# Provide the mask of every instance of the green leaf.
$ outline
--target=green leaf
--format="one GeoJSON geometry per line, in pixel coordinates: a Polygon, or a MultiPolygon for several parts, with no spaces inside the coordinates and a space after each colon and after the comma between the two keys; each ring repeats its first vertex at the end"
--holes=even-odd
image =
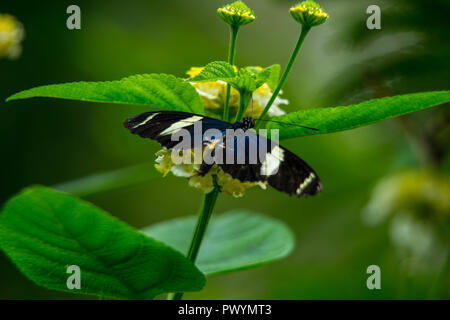
{"type": "Polygon", "coordinates": [[[101,193],[120,189],[142,184],[160,177],[161,175],[154,167],[154,163],[146,163],[142,164],[104,173],[95,174],[72,181],[67,182],[52,186],[53,189],[73,194],[82,197],[89,196],[101,193]]]}
{"type": "Polygon", "coordinates": [[[255,67],[246,67],[245,69],[250,72],[251,72],[256,76],[258,80],[260,85],[258,87],[265,83],[267,83],[269,87],[273,90],[277,87],[279,80],[281,69],[280,65],[276,64],[263,69],[255,67]]]}
{"type": "Polygon", "coordinates": [[[257,77],[257,75],[250,71],[244,68],[245,69],[240,69],[238,73],[238,77],[235,79],[228,81],[231,85],[232,86],[242,94],[255,92],[254,91],[264,84],[264,81],[263,81],[257,77]]]}
{"type": "Polygon", "coordinates": [[[267,82],[266,82],[272,91],[276,91],[275,90],[279,82],[279,80],[281,72],[281,66],[277,64],[269,67],[270,72],[270,76],[268,78],[267,82]]]}
{"type": "Polygon", "coordinates": [[[43,86],[34,88],[17,93],[8,98],[7,101],[37,97],[46,97],[96,102],[147,105],[152,106],[157,109],[164,110],[175,110],[203,114],[204,110],[203,105],[199,96],[195,89],[188,83],[171,75],[159,74],[145,74],[128,77],[118,81],[98,82],[78,82],[43,86]]]}
{"type": "Polygon", "coordinates": [[[276,76],[277,69],[277,65],[273,65],[275,66],[268,67],[264,69],[260,69],[255,67],[246,67],[239,70],[238,75],[236,79],[228,80],[223,80],[228,82],[236,89],[241,93],[251,93],[255,91],[259,88],[265,83],[267,83],[276,76]]]}
{"type": "Polygon", "coordinates": [[[337,132],[356,128],[399,116],[437,106],[445,103],[450,102],[450,91],[436,91],[402,95],[397,96],[371,100],[358,104],[347,106],[328,108],[315,108],[307,109],[272,118],[273,120],[283,122],[286,124],[272,122],[268,122],[267,129],[280,129],[280,139],[284,139],[319,134],[323,134],[337,132]],[[289,125],[302,125],[319,129],[319,131],[314,131],[289,125]]]}
{"type": "Polygon", "coordinates": [[[217,61],[209,63],[200,74],[192,78],[187,79],[187,81],[194,82],[206,82],[223,81],[228,83],[240,92],[252,92],[256,90],[266,82],[271,88],[276,87],[281,69],[279,65],[274,65],[263,69],[255,67],[249,67],[241,68],[236,74],[234,67],[229,63],[222,61],[217,61]]]}
{"type": "Polygon", "coordinates": [[[50,289],[118,298],[133,299],[151,299],[164,292],[179,292],[200,290],[204,285],[205,279],[198,269],[181,254],[166,245],[148,237],[89,203],[80,200],[72,196],[39,186],[26,189],[8,201],[0,217],[0,246],[23,273],[37,284],[50,289]],[[68,278],[67,269],[68,265],[78,265],[81,270],[81,290],[68,290],[66,283],[68,278]]]}
{"type": "Polygon", "coordinates": [[[221,61],[216,61],[210,63],[206,65],[202,71],[196,76],[192,78],[186,79],[187,81],[194,82],[212,82],[220,80],[227,82],[232,79],[236,78],[235,70],[233,66],[227,62],[221,61]]]}
{"type": "MultiPolygon", "coordinates": [[[[294,246],[294,237],[290,229],[281,222],[277,220],[244,210],[237,210],[217,216],[213,216],[202,244],[197,261],[198,268],[206,275],[221,274],[250,268],[269,263],[287,256],[292,250],[294,246]]],[[[143,230],[145,234],[167,243],[181,252],[186,253],[196,222],[195,216],[181,218],[151,226],[143,230]]]]}

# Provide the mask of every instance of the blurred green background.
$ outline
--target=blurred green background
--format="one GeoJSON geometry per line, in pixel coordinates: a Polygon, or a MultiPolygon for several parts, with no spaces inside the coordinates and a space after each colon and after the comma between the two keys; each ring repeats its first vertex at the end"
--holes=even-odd
{"type": "MultiPolygon", "coordinates": [[[[296,249],[288,258],[270,265],[243,272],[210,278],[203,292],[186,294],[186,299],[404,299],[449,298],[448,226],[449,118],[448,108],[444,106],[432,110],[348,132],[284,141],[284,145],[307,161],[320,174],[324,187],[323,195],[298,200],[272,190],[264,191],[254,188],[242,199],[220,196],[215,212],[219,213],[236,208],[245,208],[276,217],[289,225],[296,235],[296,249]],[[385,198],[371,192],[381,179],[401,177],[405,169],[411,174],[423,172],[424,167],[431,174],[425,176],[418,174],[409,186],[417,191],[401,190],[403,184],[394,182],[385,190],[388,194],[399,193],[403,201],[395,199],[378,213],[367,203],[378,204],[385,198]],[[382,290],[367,290],[367,267],[375,264],[381,267],[382,290]],[[422,183],[432,184],[443,197],[436,199],[421,192],[422,183]],[[369,214],[390,216],[378,223],[368,223],[369,214]],[[401,203],[410,203],[408,196],[418,204],[404,209],[401,203]],[[396,218],[400,210],[409,222],[396,218]]],[[[153,161],[158,145],[131,135],[122,128],[123,119],[148,110],[141,106],[98,104],[46,99],[35,99],[4,104],[4,99],[18,91],[40,85],[84,80],[89,81],[113,80],[137,73],[169,73],[183,77],[190,66],[203,66],[212,60],[227,60],[228,29],[214,12],[224,1],[210,0],[172,1],[23,1],[1,0],[0,13],[14,14],[23,24],[26,31],[22,56],[16,61],[0,60],[1,169],[0,199],[1,203],[29,184],[53,185],[93,174],[153,161]],[[66,8],[73,3],[79,5],[82,13],[82,30],[69,31],[66,27],[66,8]]],[[[449,31],[449,1],[411,1],[321,0],[321,4],[331,17],[328,22],[310,32],[282,95],[290,100],[287,112],[303,108],[343,105],[381,96],[421,91],[449,89],[449,43],[445,39],[449,31]],[[382,30],[366,29],[366,7],[376,3],[382,8],[382,30]]],[[[187,185],[186,180],[170,176],[85,198],[137,228],[177,217],[194,214],[200,205],[202,194],[187,185]]],[[[293,1],[247,0],[258,16],[256,23],[242,29],[238,40],[237,65],[269,65],[279,62],[284,68],[297,38],[299,27],[287,12],[293,1]]],[[[28,281],[4,255],[0,252],[0,299],[59,299],[90,298],[45,290],[28,281]]]]}

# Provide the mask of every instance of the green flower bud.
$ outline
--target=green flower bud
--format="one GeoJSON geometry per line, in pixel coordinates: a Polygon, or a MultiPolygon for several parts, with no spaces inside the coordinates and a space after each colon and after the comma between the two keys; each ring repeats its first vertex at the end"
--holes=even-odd
{"type": "Polygon", "coordinates": [[[254,21],[256,17],[253,11],[249,8],[248,8],[246,4],[241,1],[237,1],[227,5],[217,10],[218,15],[228,24],[233,27],[238,27],[249,24],[254,21]]]}
{"type": "Polygon", "coordinates": [[[319,4],[318,4],[313,1],[304,1],[289,9],[291,14],[296,21],[307,27],[311,27],[319,25],[325,22],[329,17],[327,13],[321,8],[319,4]]]}

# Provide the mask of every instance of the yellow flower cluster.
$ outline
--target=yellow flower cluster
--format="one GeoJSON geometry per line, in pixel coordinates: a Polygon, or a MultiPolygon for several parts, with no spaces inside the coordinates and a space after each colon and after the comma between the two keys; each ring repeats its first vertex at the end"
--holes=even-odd
{"type": "MultiPolygon", "coordinates": [[[[206,112],[215,115],[221,116],[223,113],[224,103],[227,85],[224,81],[216,81],[214,82],[190,83],[195,87],[201,98],[206,112]]],[[[252,108],[252,101],[247,108],[246,116],[251,116],[257,118],[260,116],[271,97],[273,92],[267,84],[264,84],[253,93],[253,111],[252,108]]],[[[290,102],[288,100],[277,97],[270,109],[268,113],[269,116],[280,116],[286,114],[280,107],[280,105],[286,105],[290,102]]],[[[240,93],[232,87],[229,106],[231,115],[235,115],[237,112],[239,107],[240,93]]],[[[202,67],[192,67],[187,73],[191,78],[200,74],[203,69],[202,67]]]]}
{"type": "Polygon", "coordinates": [[[24,37],[24,30],[22,24],[14,17],[10,15],[6,14],[0,14],[0,59],[4,57],[11,59],[15,59],[19,57],[22,51],[21,44],[24,37]]]}
{"type": "MultiPolygon", "coordinates": [[[[234,179],[229,175],[225,173],[215,164],[206,175],[202,176],[197,173],[200,165],[192,164],[176,164],[172,161],[171,152],[165,148],[157,152],[157,156],[155,168],[165,176],[170,172],[176,176],[181,177],[188,178],[190,186],[200,189],[207,194],[212,191],[214,187],[214,175],[216,178],[216,182],[222,192],[228,195],[236,197],[242,197],[245,193],[246,189],[256,186],[260,186],[261,188],[266,189],[266,183],[257,182],[253,183],[247,182],[243,183],[238,180],[234,179]]],[[[194,151],[191,151],[192,159],[194,156],[194,151]]]]}
{"type": "Polygon", "coordinates": [[[313,1],[304,1],[289,9],[291,14],[295,20],[305,26],[311,27],[319,25],[323,23],[328,19],[328,15],[318,4],[313,1]]]}

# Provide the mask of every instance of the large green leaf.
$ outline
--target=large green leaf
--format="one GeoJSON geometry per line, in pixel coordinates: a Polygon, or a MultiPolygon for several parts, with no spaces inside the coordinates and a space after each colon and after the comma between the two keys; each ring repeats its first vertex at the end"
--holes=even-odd
{"type": "Polygon", "coordinates": [[[161,177],[161,175],[154,167],[154,163],[145,163],[139,165],[102,173],[95,174],[71,181],[52,186],[53,189],[73,194],[82,197],[94,195],[100,193],[116,190],[142,184],[161,177]]]}
{"type": "Polygon", "coordinates": [[[286,123],[268,122],[267,129],[280,129],[280,139],[285,139],[317,134],[323,134],[352,129],[371,124],[384,120],[440,105],[444,103],[450,102],[450,91],[436,91],[402,95],[391,97],[371,100],[358,104],[347,106],[328,108],[315,108],[307,109],[291,113],[279,117],[271,118],[273,120],[286,123]],[[290,125],[294,124],[302,125],[319,129],[319,131],[314,131],[290,125]]]}
{"type": "Polygon", "coordinates": [[[62,193],[43,187],[37,186],[26,189],[18,195],[9,200],[0,216],[0,246],[23,273],[37,284],[50,289],[128,299],[150,299],[158,294],[166,292],[179,292],[200,290],[204,286],[205,280],[203,274],[181,254],[162,243],[150,238],[92,205],[67,194],[62,193]],[[67,269],[68,265],[77,265],[81,270],[81,290],[68,290],[66,283],[68,278],[67,269]]]}
{"type": "Polygon", "coordinates": [[[7,101],[37,97],[46,97],[96,102],[113,103],[148,105],[161,110],[174,110],[197,113],[203,114],[203,105],[199,96],[194,88],[188,83],[171,75],[159,74],[146,74],[128,77],[118,81],[98,82],[78,82],[43,86],[34,88],[17,93],[7,99],[7,101]]]}
{"type": "MultiPolygon", "coordinates": [[[[243,210],[239,210],[213,217],[207,231],[197,259],[197,266],[205,275],[221,274],[254,267],[285,257],[291,252],[294,246],[294,237],[290,229],[281,222],[269,217],[243,210]]],[[[181,218],[151,226],[143,230],[145,234],[168,244],[182,252],[186,252],[195,226],[196,217],[190,216],[181,218]]]]}

